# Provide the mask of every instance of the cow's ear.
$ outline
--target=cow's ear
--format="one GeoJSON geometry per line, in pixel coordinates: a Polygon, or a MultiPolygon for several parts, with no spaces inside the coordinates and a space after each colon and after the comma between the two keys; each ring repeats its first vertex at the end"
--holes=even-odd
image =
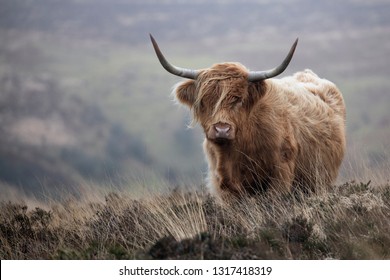
{"type": "Polygon", "coordinates": [[[264,81],[261,81],[257,82],[250,82],[248,86],[248,99],[246,103],[248,107],[248,109],[251,109],[257,102],[259,100],[263,97],[266,91],[266,85],[264,81]]]}
{"type": "Polygon", "coordinates": [[[179,84],[175,87],[174,91],[176,94],[176,99],[181,103],[188,106],[188,107],[192,108],[196,99],[196,88],[195,81],[191,80],[189,80],[179,84]]]}

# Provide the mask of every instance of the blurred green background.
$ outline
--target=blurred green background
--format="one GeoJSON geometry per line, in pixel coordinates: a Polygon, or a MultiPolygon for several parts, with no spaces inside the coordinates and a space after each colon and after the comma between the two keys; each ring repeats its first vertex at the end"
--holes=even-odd
{"type": "Polygon", "coordinates": [[[79,192],[79,186],[86,182],[102,186],[134,188],[134,181],[145,187],[163,188],[162,180],[169,186],[200,186],[206,170],[201,144],[203,135],[198,126],[190,130],[191,115],[185,108],[175,105],[171,93],[172,86],[182,80],[167,73],[158,62],[150,43],[149,32],[154,35],[164,53],[172,63],[189,68],[206,68],[217,62],[238,61],[253,70],[264,70],[276,66],[283,59],[296,37],[300,39],[293,61],[281,77],[308,68],[337,84],[344,95],[347,107],[348,153],[340,175],[340,181],[353,179],[368,170],[380,169],[384,180],[388,180],[390,137],[390,71],[388,67],[390,58],[390,5],[388,1],[333,0],[323,1],[297,0],[230,1],[128,0],[0,0],[0,195],[5,199],[11,194],[32,194],[39,197],[58,192],[79,192]]]}

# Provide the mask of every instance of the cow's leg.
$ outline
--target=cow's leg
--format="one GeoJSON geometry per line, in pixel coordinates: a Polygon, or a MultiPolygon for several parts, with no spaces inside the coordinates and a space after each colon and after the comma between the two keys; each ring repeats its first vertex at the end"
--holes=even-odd
{"type": "Polygon", "coordinates": [[[294,180],[295,174],[295,165],[293,161],[285,163],[281,163],[275,166],[274,167],[272,176],[270,178],[270,191],[274,191],[278,193],[290,193],[292,189],[292,185],[294,180]]]}
{"type": "Polygon", "coordinates": [[[273,189],[278,192],[283,192],[287,193],[291,192],[293,183],[295,176],[296,160],[298,151],[298,147],[294,137],[293,136],[291,127],[286,124],[286,131],[290,132],[284,138],[280,147],[279,153],[275,155],[275,165],[273,166],[272,175],[270,179],[270,184],[271,190],[273,189]]]}
{"type": "Polygon", "coordinates": [[[204,151],[208,165],[208,174],[206,180],[207,186],[211,192],[211,193],[216,194],[218,194],[219,190],[220,179],[217,170],[217,156],[215,151],[207,140],[205,139],[203,143],[203,147],[204,151]]]}
{"type": "Polygon", "coordinates": [[[224,193],[230,193],[236,195],[242,191],[240,187],[241,185],[237,183],[237,178],[234,178],[233,173],[235,161],[230,158],[230,153],[222,153],[212,144],[205,140],[203,144],[203,147],[207,158],[209,170],[208,173],[207,184],[211,191],[213,193],[220,196],[224,193]]]}

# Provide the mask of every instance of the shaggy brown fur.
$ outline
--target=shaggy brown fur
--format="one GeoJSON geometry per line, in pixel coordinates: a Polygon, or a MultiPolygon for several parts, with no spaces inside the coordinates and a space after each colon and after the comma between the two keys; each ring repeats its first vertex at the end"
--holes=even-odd
{"type": "Polygon", "coordinates": [[[336,179],[345,149],[345,108],[342,95],[334,84],[319,77],[310,70],[296,73],[294,76],[281,79],[270,79],[259,82],[248,82],[248,69],[237,63],[222,63],[201,71],[196,80],[188,80],[178,85],[175,90],[177,99],[192,110],[195,121],[200,123],[205,133],[204,148],[209,166],[208,184],[212,191],[220,195],[229,194],[237,195],[255,193],[269,189],[279,192],[289,192],[296,186],[312,189],[319,185],[329,185],[336,179]],[[223,139],[216,137],[216,126],[229,127],[228,136],[223,139]]]}

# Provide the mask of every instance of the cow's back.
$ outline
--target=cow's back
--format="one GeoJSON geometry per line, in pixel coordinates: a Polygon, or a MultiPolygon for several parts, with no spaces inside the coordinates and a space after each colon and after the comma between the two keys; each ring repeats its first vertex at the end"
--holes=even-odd
{"type": "Polygon", "coordinates": [[[325,79],[320,78],[312,71],[308,69],[301,72],[297,72],[293,77],[305,88],[314,95],[319,97],[323,101],[331,108],[333,109],[335,113],[339,115],[345,120],[346,114],[344,101],[341,93],[335,84],[325,79]]]}
{"type": "Polygon", "coordinates": [[[286,107],[280,107],[280,114],[285,116],[286,121],[291,124],[294,137],[299,146],[296,161],[296,181],[300,184],[303,182],[313,185],[323,184],[328,185],[334,182],[338,174],[338,171],[345,153],[345,107],[343,98],[339,90],[332,82],[320,78],[310,70],[307,70],[297,73],[291,77],[287,77],[279,80],[273,80],[273,88],[280,90],[276,94],[279,98],[288,104],[286,107]]]}

